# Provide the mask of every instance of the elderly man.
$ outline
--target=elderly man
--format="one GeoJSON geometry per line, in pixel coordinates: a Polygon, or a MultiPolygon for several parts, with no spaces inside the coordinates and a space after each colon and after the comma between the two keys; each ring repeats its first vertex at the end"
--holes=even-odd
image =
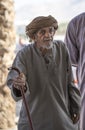
{"type": "Polygon", "coordinates": [[[58,25],[57,21],[54,17],[50,16],[44,17],[46,16],[40,16],[36,18],[31,22],[31,23],[26,26],[26,35],[34,41],[34,43],[27,46],[18,53],[13,63],[12,67],[15,67],[20,70],[21,73],[18,76],[17,74],[14,70],[10,70],[9,75],[8,73],[7,85],[10,87],[13,98],[17,101],[23,98],[20,89],[22,87],[23,87],[26,99],[27,102],[29,106],[29,110],[31,118],[32,123],[30,126],[30,119],[28,122],[27,114],[24,103],[22,103],[22,109],[21,107],[20,117],[18,125],[18,130],[50,130],[78,130],[78,124],[80,108],[80,93],[79,91],[74,85],[71,67],[70,61],[67,49],[62,41],[53,41],[53,37],[58,27],[58,25]],[[32,124],[32,128],[30,127],[32,124]],[[23,72],[23,77],[22,75],[23,72]]]}

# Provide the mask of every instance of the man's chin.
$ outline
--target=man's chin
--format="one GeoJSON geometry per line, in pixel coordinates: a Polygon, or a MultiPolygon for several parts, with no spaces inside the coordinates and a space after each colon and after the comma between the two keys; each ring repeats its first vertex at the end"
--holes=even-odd
{"type": "Polygon", "coordinates": [[[40,46],[44,49],[49,49],[53,47],[53,43],[49,44],[47,44],[40,46]]]}

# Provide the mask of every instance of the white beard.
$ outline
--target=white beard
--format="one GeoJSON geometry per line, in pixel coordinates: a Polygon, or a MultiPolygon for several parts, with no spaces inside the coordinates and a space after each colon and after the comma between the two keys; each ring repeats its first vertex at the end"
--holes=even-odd
{"type": "Polygon", "coordinates": [[[53,43],[52,43],[48,45],[44,44],[46,45],[39,45],[39,48],[47,49],[51,49],[53,47],[53,43]]]}

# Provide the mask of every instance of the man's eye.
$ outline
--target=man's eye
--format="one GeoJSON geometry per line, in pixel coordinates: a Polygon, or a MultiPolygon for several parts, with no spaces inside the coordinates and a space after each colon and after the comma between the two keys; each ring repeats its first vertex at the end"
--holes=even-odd
{"type": "Polygon", "coordinates": [[[50,28],[49,31],[50,33],[54,33],[54,28],[50,28]]]}
{"type": "Polygon", "coordinates": [[[41,30],[40,33],[42,35],[46,34],[45,33],[45,30],[41,30]]]}

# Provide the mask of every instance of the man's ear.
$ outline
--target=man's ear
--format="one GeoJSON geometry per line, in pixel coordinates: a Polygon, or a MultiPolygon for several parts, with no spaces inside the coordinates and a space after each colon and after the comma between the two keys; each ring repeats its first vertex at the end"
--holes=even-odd
{"type": "Polygon", "coordinates": [[[32,40],[34,41],[35,39],[35,34],[34,34],[31,39],[32,40]]]}
{"type": "Polygon", "coordinates": [[[33,36],[33,40],[36,41],[37,34],[35,33],[33,36]]]}

